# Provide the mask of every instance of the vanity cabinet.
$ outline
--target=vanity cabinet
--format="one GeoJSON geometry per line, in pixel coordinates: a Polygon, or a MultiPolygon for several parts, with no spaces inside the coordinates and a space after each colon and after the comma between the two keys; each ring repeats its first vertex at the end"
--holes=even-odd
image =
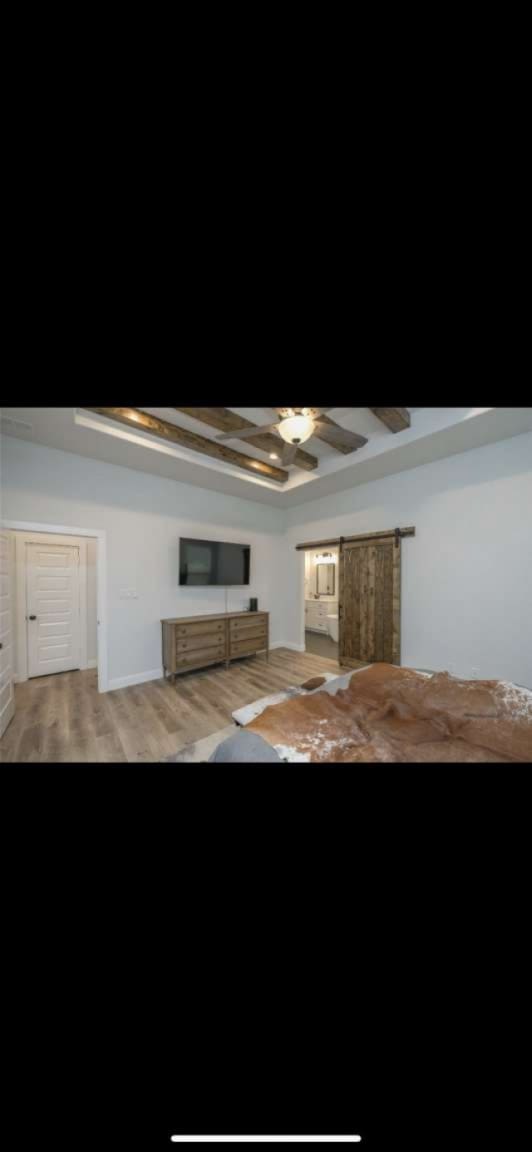
{"type": "Polygon", "coordinates": [[[306,600],[305,605],[305,630],[328,633],[327,616],[336,606],[334,601],[306,600]]]}

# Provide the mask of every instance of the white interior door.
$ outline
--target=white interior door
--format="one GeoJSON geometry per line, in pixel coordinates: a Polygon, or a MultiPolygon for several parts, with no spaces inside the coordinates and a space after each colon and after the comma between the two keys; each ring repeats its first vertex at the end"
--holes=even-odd
{"type": "Polygon", "coordinates": [[[30,678],[80,668],[80,605],[79,582],[79,546],[26,543],[27,626],[28,646],[28,674],[30,678]]]}
{"type": "Polygon", "coordinates": [[[15,543],[7,532],[0,532],[0,737],[2,736],[14,714],[15,708],[14,681],[14,654],[13,613],[14,583],[12,552],[15,543]]]}

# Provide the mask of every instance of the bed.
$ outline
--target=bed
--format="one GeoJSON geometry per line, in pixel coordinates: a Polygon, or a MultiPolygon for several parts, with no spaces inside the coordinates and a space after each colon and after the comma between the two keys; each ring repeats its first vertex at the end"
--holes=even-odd
{"type": "Polygon", "coordinates": [[[248,733],[255,733],[275,751],[281,761],[336,762],[532,762],[532,691],[509,682],[496,680],[472,681],[458,679],[444,672],[434,674],[380,662],[339,676],[330,674],[272,697],[267,697],[233,713],[233,720],[248,733]]]}

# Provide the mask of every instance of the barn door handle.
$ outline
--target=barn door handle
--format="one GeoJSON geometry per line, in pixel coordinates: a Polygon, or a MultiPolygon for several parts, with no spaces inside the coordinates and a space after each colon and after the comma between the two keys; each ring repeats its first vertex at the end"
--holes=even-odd
{"type": "Polygon", "coordinates": [[[36,615],[30,615],[29,618],[29,620],[36,620],[36,615]]]}

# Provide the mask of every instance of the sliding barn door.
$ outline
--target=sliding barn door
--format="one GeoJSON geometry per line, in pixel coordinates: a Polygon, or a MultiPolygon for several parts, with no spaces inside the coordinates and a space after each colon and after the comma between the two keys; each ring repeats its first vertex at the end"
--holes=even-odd
{"type": "Polygon", "coordinates": [[[352,662],[375,662],[400,663],[400,587],[401,539],[388,538],[343,542],[340,554],[340,662],[348,665],[352,662]]]}

